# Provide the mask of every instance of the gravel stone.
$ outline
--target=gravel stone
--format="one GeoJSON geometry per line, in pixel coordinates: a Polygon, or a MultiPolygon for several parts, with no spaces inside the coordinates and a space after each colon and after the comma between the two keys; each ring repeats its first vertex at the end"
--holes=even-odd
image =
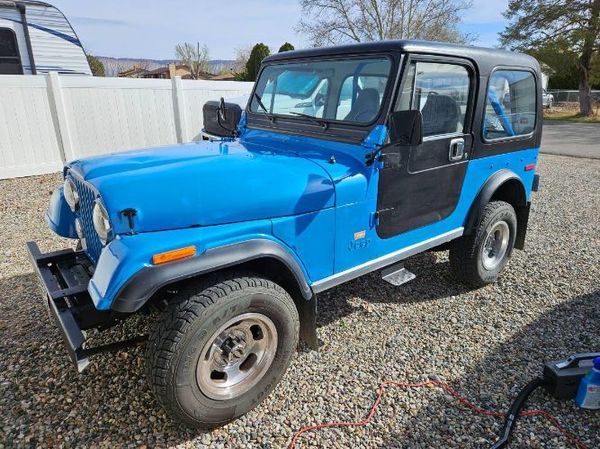
{"type": "MultiPolygon", "coordinates": [[[[0,181],[0,448],[73,447],[281,448],[288,445],[294,430],[318,422],[362,419],[370,408],[381,379],[416,382],[432,378],[444,379],[468,398],[482,406],[504,411],[524,383],[541,373],[541,362],[579,352],[600,350],[600,161],[545,155],[540,158],[541,189],[534,198],[525,253],[517,250],[498,283],[478,290],[470,290],[450,278],[447,253],[426,253],[411,258],[406,265],[418,278],[400,287],[389,286],[374,273],[319,295],[318,317],[320,352],[299,350],[282,382],[261,405],[237,421],[208,433],[193,432],[171,421],[155,402],[144,377],[142,346],[117,354],[103,354],[94,358],[89,368],[79,376],[69,362],[59,333],[48,316],[26,254],[25,242],[35,239],[46,252],[73,244],[52,234],[43,219],[51,191],[62,181],[59,174],[0,181]]],[[[440,389],[404,390],[389,388],[372,423],[362,428],[321,430],[303,435],[297,448],[487,448],[501,428],[502,419],[473,415],[440,389]]],[[[600,413],[583,412],[570,401],[556,401],[540,390],[533,395],[528,406],[547,409],[590,448],[600,448],[600,413]]],[[[520,419],[511,448],[571,448],[563,436],[541,418],[520,419]]],[[[154,317],[140,316],[109,332],[91,336],[91,343],[103,343],[146,332],[154,317]]]]}

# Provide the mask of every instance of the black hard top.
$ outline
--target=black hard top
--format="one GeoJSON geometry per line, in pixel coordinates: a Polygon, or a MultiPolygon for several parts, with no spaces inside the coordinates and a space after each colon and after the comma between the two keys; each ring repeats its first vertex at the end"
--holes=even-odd
{"type": "Polygon", "coordinates": [[[536,59],[525,54],[496,49],[428,41],[412,40],[386,40],[382,41],[329,47],[305,49],[278,53],[265,58],[264,63],[276,62],[294,59],[300,59],[327,56],[337,56],[372,53],[398,52],[419,54],[440,55],[465,58],[470,60],[484,71],[488,71],[497,65],[527,67],[539,72],[539,65],[536,59]]]}

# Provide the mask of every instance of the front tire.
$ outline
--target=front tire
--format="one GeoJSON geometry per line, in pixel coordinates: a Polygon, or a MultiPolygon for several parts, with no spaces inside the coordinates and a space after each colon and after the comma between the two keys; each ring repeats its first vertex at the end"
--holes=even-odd
{"type": "Polygon", "coordinates": [[[458,280],[474,287],[481,287],[496,281],[509,260],[513,250],[517,232],[517,219],[514,209],[509,203],[502,201],[492,201],[485,206],[478,227],[472,234],[461,237],[452,243],[449,254],[450,266],[453,273],[458,280]]]}
{"type": "Polygon", "coordinates": [[[234,274],[223,280],[204,283],[193,283],[182,289],[164,313],[148,343],[146,358],[148,379],[158,401],[173,418],[189,426],[202,429],[209,429],[222,425],[243,415],[264,400],[284,375],[298,342],[299,320],[295,304],[287,292],[277,284],[262,278],[234,274]]]}

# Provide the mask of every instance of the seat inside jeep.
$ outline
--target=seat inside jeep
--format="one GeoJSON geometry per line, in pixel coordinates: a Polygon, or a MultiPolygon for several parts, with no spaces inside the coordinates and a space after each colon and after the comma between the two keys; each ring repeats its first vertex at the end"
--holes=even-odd
{"type": "Polygon", "coordinates": [[[358,122],[369,122],[373,120],[379,111],[380,103],[380,95],[377,89],[373,88],[366,88],[359,91],[358,95],[354,104],[345,119],[346,120],[358,122]]]}
{"type": "Polygon", "coordinates": [[[457,102],[451,97],[447,95],[441,95],[434,92],[429,92],[426,102],[422,110],[423,120],[423,136],[447,134],[457,132],[458,122],[462,122],[460,108],[457,102]]]}

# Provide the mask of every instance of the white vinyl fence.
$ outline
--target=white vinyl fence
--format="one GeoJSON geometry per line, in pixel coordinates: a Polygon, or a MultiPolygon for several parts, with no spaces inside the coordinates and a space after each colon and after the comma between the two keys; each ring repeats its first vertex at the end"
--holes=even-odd
{"type": "Polygon", "coordinates": [[[107,78],[84,76],[60,76],[54,72],[44,76],[22,75],[0,75],[0,179],[60,171],[65,161],[88,156],[161,145],[188,142],[199,139],[202,126],[202,107],[206,101],[250,94],[252,83],[228,81],[207,81],[148,79],[107,78]]]}

